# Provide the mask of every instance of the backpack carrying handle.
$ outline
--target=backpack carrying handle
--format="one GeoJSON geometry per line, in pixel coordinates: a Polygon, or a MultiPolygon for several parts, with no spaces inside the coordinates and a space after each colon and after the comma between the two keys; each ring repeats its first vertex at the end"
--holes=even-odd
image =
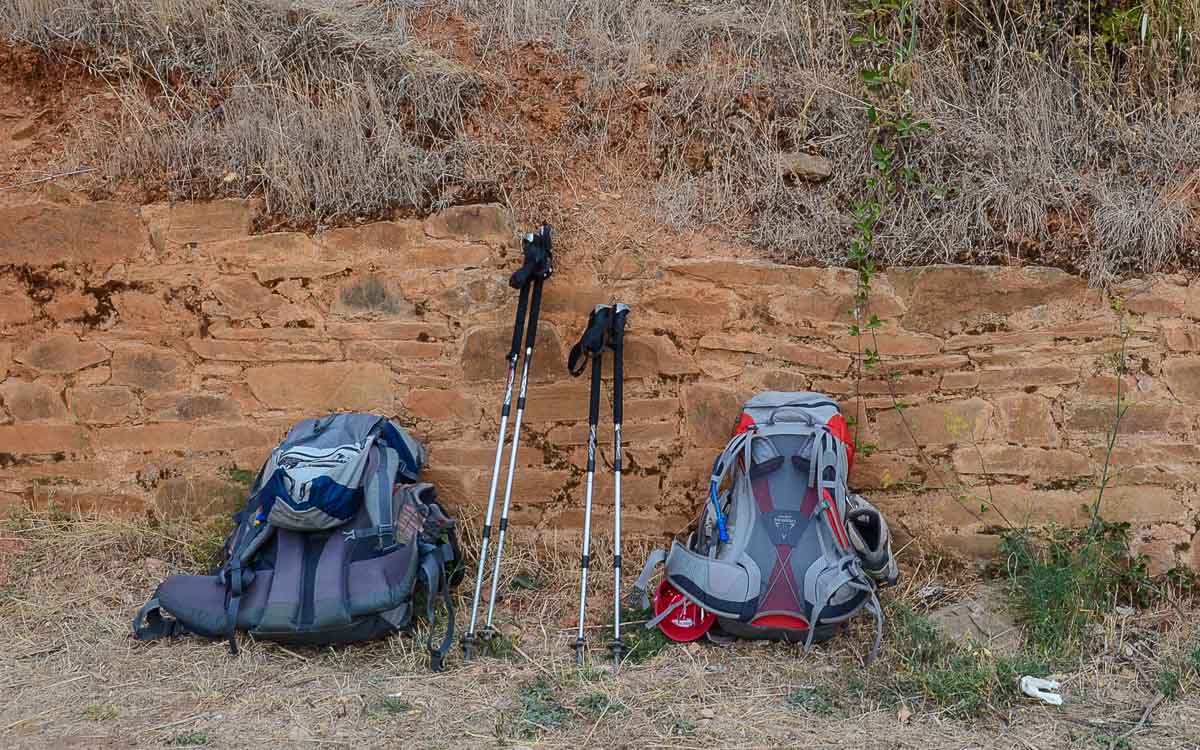
{"type": "Polygon", "coordinates": [[[802,423],[817,427],[817,423],[809,412],[801,410],[793,413],[801,418],[791,419],[781,419],[779,416],[780,412],[789,409],[803,409],[807,404],[785,404],[774,408],[770,413],[767,420],[767,424],[774,425],[782,422],[791,423],[802,423]]]}

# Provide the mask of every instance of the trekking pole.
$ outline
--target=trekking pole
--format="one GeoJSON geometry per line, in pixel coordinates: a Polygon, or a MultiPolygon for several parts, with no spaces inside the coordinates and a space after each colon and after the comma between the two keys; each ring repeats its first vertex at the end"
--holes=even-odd
{"type": "Polygon", "coordinates": [[[525,264],[510,280],[510,286],[516,287],[527,284],[531,278],[533,287],[530,305],[521,382],[517,405],[504,498],[501,513],[487,615],[483,636],[490,639],[495,633],[493,622],[511,499],[530,369],[535,343],[544,281],[552,274],[551,231],[549,225],[543,225],[537,234],[529,234],[524,241],[525,264]]]}
{"type": "Polygon", "coordinates": [[[621,636],[621,479],[622,468],[621,433],[623,413],[623,340],[625,324],[629,309],[628,305],[616,304],[613,309],[610,339],[610,344],[613,354],[613,412],[614,434],[614,531],[613,554],[614,594],[614,637],[610,645],[615,671],[619,669],[624,651],[624,645],[621,636]]]}
{"type": "Polygon", "coordinates": [[[527,282],[521,286],[514,324],[512,343],[507,359],[507,379],[501,414],[501,419],[487,504],[468,630],[461,639],[465,660],[470,661],[474,656],[477,643],[476,629],[484,572],[486,566],[503,451],[506,436],[518,361],[520,354],[531,285],[527,282]]]}
{"type": "Polygon", "coordinates": [[[580,601],[577,639],[574,644],[577,665],[583,665],[587,642],[585,629],[587,582],[590,559],[590,539],[593,491],[602,370],[602,355],[611,324],[611,308],[607,305],[597,305],[590,314],[587,328],[579,341],[572,349],[568,362],[568,369],[572,376],[581,375],[587,358],[591,358],[592,368],[589,401],[589,429],[587,454],[584,527],[580,563],[580,601]]]}

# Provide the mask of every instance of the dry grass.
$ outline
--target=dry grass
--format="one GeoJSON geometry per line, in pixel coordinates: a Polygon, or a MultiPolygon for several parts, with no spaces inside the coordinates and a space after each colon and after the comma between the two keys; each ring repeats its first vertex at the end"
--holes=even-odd
{"type": "Polygon", "coordinates": [[[83,60],[95,71],[116,82],[124,108],[116,128],[100,124],[96,139],[84,148],[103,165],[110,184],[133,183],[184,198],[262,193],[270,213],[298,224],[342,221],[391,209],[427,210],[451,178],[462,174],[464,124],[483,92],[480,77],[412,40],[405,16],[381,5],[344,1],[327,2],[135,0],[109,3],[6,0],[0,6],[0,28],[14,40],[83,60]]]}
{"type": "MultiPolygon", "coordinates": [[[[800,742],[821,747],[1040,747],[1093,748],[1136,727],[1146,701],[1153,651],[1160,640],[1172,655],[1197,635],[1186,626],[1155,625],[1167,612],[1108,621],[1096,659],[1065,677],[1068,705],[1061,711],[1025,704],[968,722],[954,718],[896,686],[894,636],[882,661],[864,672],[857,654],[866,640],[865,627],[804,659],[793,645],[740,644],[731,648],[674,645],[643,664],[627,664],[618,677],[598,668],[576,669],[570,652],[572,600],[576,596],[574,547],[568,539],[520,532],[514,536],[508,570],[540,581],[540,587],[512,591],[499,607],[500,624],[518,646],[505,656],[463,665],[455,655],[446,674],[429,674],[416,640],[400,637],[354,649],[293,649],[246,641],[241,658],[230,658],[224,644],[191,639],[139,645],[128,638],[129,618],[164,573],[197,568],[196,552],[210,533],[187,523],[155,528],[141,521],[95,517],[78,520],[37,512],[7,523],[0,535],[8,576],[0,585],[0,675],[6,698],[0,706],[0,740],[5,747],[116,746],[304,747],[333,745],[434,747],[776,747],[800,742]]],[[[1200,707],[1193,690],[1163,703],[1129,739],[1139,748],[1193,748],[1200,707]]],[[[910,572],[907,586],[891,598],[919,609],[968,591],[947,581],[946,570],[925,563],[910,572]]],[[[603,665],[602,634],[612,589],[597,575],[594,664],[603,665]]],[[[630,560],[639,560],[645,547],[629,545],[630,560]]]]}
{"type": "MultiPolygon", "coordinates": [[[[396,207],[420,211],[479,197],[506,199],[530,222],[561,211],[561,192],[598,174],[631,206],[646,203],[659,222],[680,231],[715,227],[785,262],[844,263],[851,208],[868,193],[871,133],[860,71],[873,57],[849,41],[863,30],[857,4],[844,0],[722,0],[700,4],[668,0],[332,1],[239,0],[235,2],[0,0],[0,30],[16,40],[83,56],[99,71],[149,90],[151,96],[126,96],[128,116],[96,145],[108,179],[168,188],[176,197],[263,192],[274,212],[296,223],[335,222],[396,207]],[[798,151],[824,155],[835,167],[827,182],[793,184],[777,171],[780,155],[798,151]],[[542,116],[548,106],[562,114],[553,124],[542,116]]],[[[905,162],[921,179],[890,201],[875,244],[885,266],[945,262],[1045,262],[1086,272],[1099,284],[1121,275],[1197,264],[1196,190],[1178,188],[1200,164],[1200,6],[1193,0],[1134,4],[1130,1],[1057,3],[912,0],[916,48],[904,65],[904,105],[934,129],[906,151],[905,162]]]]}

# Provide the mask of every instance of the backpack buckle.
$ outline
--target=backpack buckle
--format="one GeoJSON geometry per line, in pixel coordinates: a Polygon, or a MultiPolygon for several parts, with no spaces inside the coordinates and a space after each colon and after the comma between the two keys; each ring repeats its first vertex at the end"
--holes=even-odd
{"type": "Polygon", "coordinates": [[[396,528],[391,522],[387,524],[381,524],[376,528],[375,533],[377,541],[377,549],[383,553],[397,547],[396,528]],[[390,543],[385,545],[384,540],[385,537],[391,537],[390,543]]]}
{"type": "Polygon", "coordinates": [[[444,671],[445,665],[445,655],[438,649],[431,646],[428,649],[430,657],[430,667],[432,672],[440,672],[444,671]]]}

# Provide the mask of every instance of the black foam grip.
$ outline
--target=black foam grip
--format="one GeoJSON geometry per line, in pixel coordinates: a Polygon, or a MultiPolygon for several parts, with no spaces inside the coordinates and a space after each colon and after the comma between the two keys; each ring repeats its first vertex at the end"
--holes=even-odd
{"type": "Polygon", "coordinates": [[[539,321],[542,294],[544,279],[539,277],[533,283],[532,301],[530,306],[528,330],[526,338],[526,347],[528,351],[532,352],[535,343],[539,321]]]}
{"type": "Polygon", "coordinates": [[[623,338],[628,308],[614,312],[612,320],[611,345],[614,357],[613,372],[613,418],[614,424],[622,424],[623,420],[623,338]]]}
{"type": "Polygon", "coordinates": [[[598,424],[599,416],[600,397],[602,381],[602,351],[593,355],[592,361],[591,388],[589,398],[589,424],[592,429],[598,424]]]}
{"type": "Polygon", "coordinates": [[[529,290],[527,285],[520,287],[518,303],[515,317],[511,349],[510,347],[509,361],[515,361],[519,355],[524,331],[529,298],[529,290]]]}

